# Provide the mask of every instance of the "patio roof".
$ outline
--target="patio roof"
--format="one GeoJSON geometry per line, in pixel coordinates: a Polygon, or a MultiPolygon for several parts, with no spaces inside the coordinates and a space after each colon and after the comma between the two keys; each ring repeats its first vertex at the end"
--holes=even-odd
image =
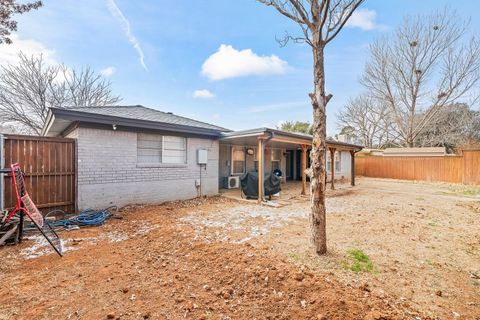
{"type": "MultiPolygon", "coordinates": [[[[277,148],[297,148],[301,149],[301,166],[300,170],[302,178],[302,190],[301,194],[305,196],[307,186],[306,179],[308,147],[312,145],[313,136],[302,133],[296,133],[263,127],[261,128],[252,129],[241,131],[220,133],[220,144],[254,147],[257,147],[258,175],[258,203],[264,202],[264,155],[266,146],[277,148]]],[[[352,176],[351,183],[353,187],[354,183],[354,169],[355,168],[354,157],[355,152],[360,151],[363,147],[358,145],[330,140],[326,140],[327,148],[330,153],[332,168],[331,188],[334,189],[334,177],[335,151],[348,151],[352,154],[351,159],[352,176]]]]}
{"type": "MultiPolygon", "coordinates": [[[[257,144],[258,138],[269,138],[268,146],[275,147],[289,147],[293,144],[299,146],[304,145],[308,146],[312,144],[313,136],[308,134],[283,131],[281,130],[264,127],[252,129],[232,132],[226,132],[221,134],[220,143],[227,144],[249,146],[256,146],[257,144]]],[[[363,146],[327,139],[327,147],[345,150],[361,150],[363,146]]]]}

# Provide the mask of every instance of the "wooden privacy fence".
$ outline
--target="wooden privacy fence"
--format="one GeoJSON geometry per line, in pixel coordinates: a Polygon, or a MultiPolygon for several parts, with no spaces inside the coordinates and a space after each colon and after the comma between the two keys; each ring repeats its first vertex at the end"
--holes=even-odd
{"type": "Polygon", "coordinates": [[[382,178],[400,179],[407,180],[440,181],[455,183],[473,184],[480,185],[480,150],[464,150],[461,155],[436,157],[420,156],[400,156],[390,157],[374,156],[356,157],[356,174],[360,176],[382,178]]]}
{"type": "MultiPolygon", "coordinates": [[[[0,151],[4,165],[7,169],[13,163],[19,163],[26,174],[25,180],[28,193],[39,209],[44,214],[55,209],[59,209],[69,212],[75,212],[76,206],[76,173],[75,140],[64,138],[52,138],[32,136],[9,135],[5,135],[3,150],[0,151]]],[[[12,187],[12,179],[10,174],[5,174],[3,179],[4,187],[4,202],[3,207],[7,208],[14,207],[15,199],[14,191],[12,187]]]]}

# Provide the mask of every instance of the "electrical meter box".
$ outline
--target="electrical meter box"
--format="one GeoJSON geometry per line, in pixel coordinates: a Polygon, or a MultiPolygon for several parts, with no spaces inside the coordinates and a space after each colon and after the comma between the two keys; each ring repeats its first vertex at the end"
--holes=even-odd
{"type": "Polygon", "coordinates": [[[206,165],[208,161],[208,150],[204,149],[197,149],[197,164],[204,164],[206,165]]]}

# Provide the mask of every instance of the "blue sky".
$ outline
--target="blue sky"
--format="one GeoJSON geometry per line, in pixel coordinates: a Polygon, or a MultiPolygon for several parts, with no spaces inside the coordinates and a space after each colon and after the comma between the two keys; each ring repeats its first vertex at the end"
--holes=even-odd
{"type": "MultiPolygon", "coordinates": [[[[15,45],[0,47],[0,64],[15,62],[14,53],[19,49],[31,54],[43,53],[50,63],[62,62],[73,67],[91,66],[109,78],[115,92],[123,97],[123,104],[139,104],[213,123],[235,130],[263,126],[276,126],[280,121],[291,120],[311,121],[311,108],[308,97],[312,84],[311,52],[308,46],[292,43],[283,48],[274,40],[288,31],[293,34],[298,30],[297,26],[271,8],[258,3],[254,0],[81,0],[44,0],[44,8],[19,17],[19,30],[14,39],[15,45]]],[[[480,11],[480,2],[469,0],[448,1],[444,0],[367,0],[353,24],[345,29],[326,50],[327,89],[335,96],[328,105],[327,129],[330,136],[337,132],[335,115],[348,99],[362,90],[358,82],[367,54],[368,44],[377,37],[392,30],[400,23],[404,14],[429,13],[447,5],[462,17],[472,18],[471,31],[478,34],[480,22],[474,14],[480,11]]]]}

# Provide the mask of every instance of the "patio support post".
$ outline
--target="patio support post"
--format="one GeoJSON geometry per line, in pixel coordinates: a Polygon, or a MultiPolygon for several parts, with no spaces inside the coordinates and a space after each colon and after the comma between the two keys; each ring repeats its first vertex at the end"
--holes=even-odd
{"type": "Polygon", "coordinates": [[[351,158],[351,186],[355,186],[355,151],[351,150],[350,152],[351,158]]]}
{"type": "Polygon", "coordinates": [[[335,188],[334,184],[335,174],[335,153],[336,149],[334,148],[328,148],[330,149],[331,167],[331,189],[334,190],[335,188]]]}
{"type": "Polygon", "coordinates": [[[306,195],[307,184],[306,181],[306,172],[305,172],[307,168],[307,146],[302,144],[301,147],[301,170],[302,188],[301,195],[306,195]]]}
{"type": "Polygon", "coordinates": [[[258,203],[261,204],[263,200],[264,192],[263,194],[264,181],[263,183],[264,175],[264,144],[263,139],[258,139],[258,145],[257,152],[258,152],[257,156],[258,160],[258,203]]]}

